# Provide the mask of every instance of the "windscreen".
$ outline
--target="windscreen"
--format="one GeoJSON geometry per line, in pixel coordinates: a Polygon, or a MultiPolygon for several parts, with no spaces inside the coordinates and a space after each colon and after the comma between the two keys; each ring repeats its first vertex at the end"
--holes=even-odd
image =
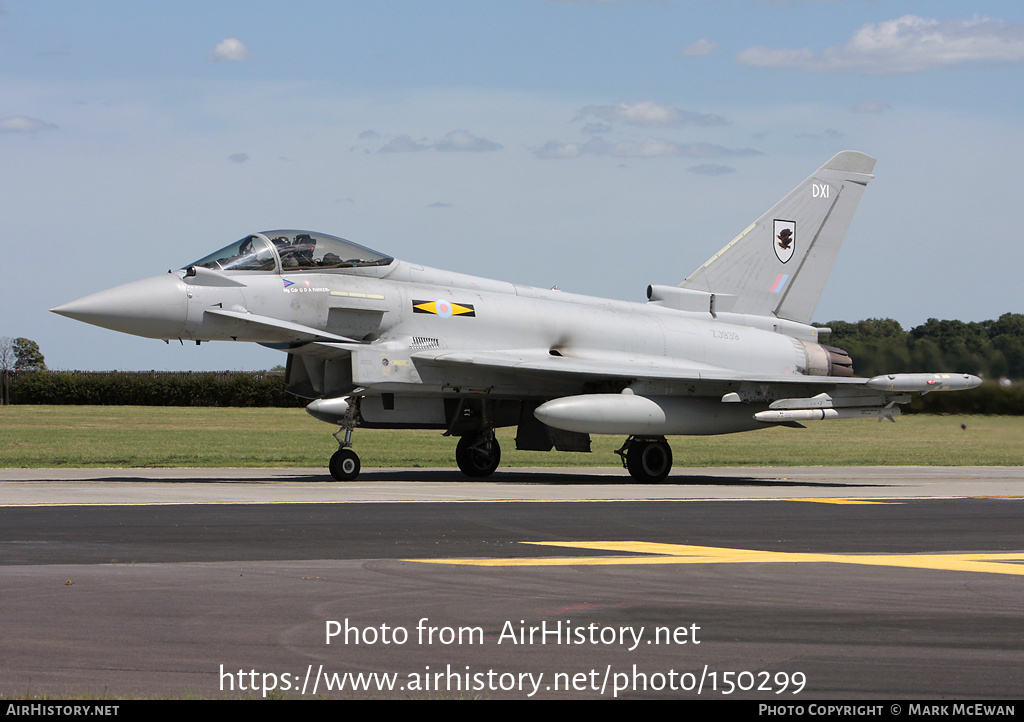
{"type": "Polygon", "coordinates": [[[276,261],[274,254],[266,240],[256,235],[250,235],[213,253],[189,265],[199,266],[220,271],[275,271],[276,261]]]}

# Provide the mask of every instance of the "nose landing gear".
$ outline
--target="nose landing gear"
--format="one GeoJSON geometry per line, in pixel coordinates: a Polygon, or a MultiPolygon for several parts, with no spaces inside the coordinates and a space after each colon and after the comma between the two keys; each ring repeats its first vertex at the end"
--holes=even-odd
{"type": "Polygon", "coordinates": [[[338,481],[352,481],[358,476],[361,466],[359,457],[352,449],[352,433],[357,423],[359,397],[352,396],[348,400],[347,407],[338,431],[333,434],[339,443],[339,448],[331,457],[329,463],[329,470],[333,478],[338,481]],[[340,434],[344,434],[343,438],[339,438],[340,434]]]}

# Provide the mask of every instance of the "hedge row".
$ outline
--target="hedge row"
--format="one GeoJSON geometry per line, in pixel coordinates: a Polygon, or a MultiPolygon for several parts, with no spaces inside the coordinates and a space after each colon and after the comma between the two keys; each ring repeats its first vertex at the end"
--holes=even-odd
{"type": "Polygon", "coordinates": [[[16,404],[125,405],[161,406],[297,407],[309,403],[286,392],[283,376],[278,374],[235,372],[114,372],[34,371],[13,374],[10,387],[10,402],[16,404]]]}
{"type": "Polygon", "coordinates": [[[911,413],[948,414],[961,415],[967,414],[990,415],[1024,415],[1024,383],[1017,383],[1010,386],[1003,386],[996,382],[984,382],[980,387],[969,391],[951,392],[939,392],[916,396],[909,406],[903,406],[904,411],[911,413]]]}
{"type": "MultiPolygon", "coordinates": [[[[286,393],[283,375],[260,372],[66,372],[34,371],[12,374],[10,389],[11,404],[30,404],[193,406],[300,407],[309,402],[286,393]]],[[[911,413],[1024,415],[1024,383],[1005,387],[995,382],[987,382],[977,389],[960,392],[943,392],[916,396],[911,404],[902,408],[911,413]]]]}

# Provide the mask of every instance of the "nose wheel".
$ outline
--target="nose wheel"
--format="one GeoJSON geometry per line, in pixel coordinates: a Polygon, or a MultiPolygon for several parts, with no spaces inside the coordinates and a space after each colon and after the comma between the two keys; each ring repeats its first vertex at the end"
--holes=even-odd
{"type": "Polygon", "coordinates": [[[358,456],[351,448],[341,448],[331,456],[329,463],[329,469],[333,478],[338,481],[350,481],[355,479],[358,475],[361,468],[361,464],[358,456]]]}

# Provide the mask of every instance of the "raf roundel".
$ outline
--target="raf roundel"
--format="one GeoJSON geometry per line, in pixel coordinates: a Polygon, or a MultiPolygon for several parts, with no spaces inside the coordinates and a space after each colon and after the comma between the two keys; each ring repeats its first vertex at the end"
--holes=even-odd
{"type": "Polygon", "coordinates": [[[455,316],[475,317],[475,307],[471,304],[455,303],[442,299],[433,301],[419,300],[412,300],[414,313],[422,313],[435,315],[446,319],[455,316]]]}

